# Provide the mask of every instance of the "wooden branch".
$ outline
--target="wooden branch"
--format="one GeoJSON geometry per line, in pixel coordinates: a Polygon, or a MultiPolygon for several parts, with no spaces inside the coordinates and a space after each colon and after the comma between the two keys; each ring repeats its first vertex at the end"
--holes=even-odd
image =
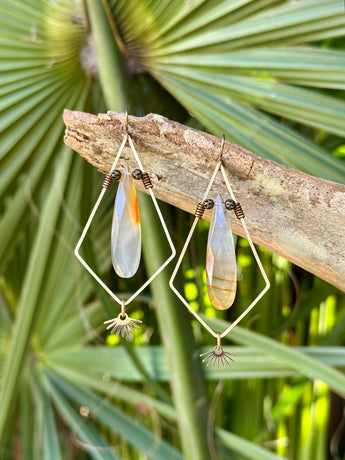
{"type": "MultiPolygon", "coordinates": [[[[340,289],[345,290],[345,249],[344,240],[345,218],[345,186],[317,178],[268,160],[263,159],[239,146],[225,142],[223,158],[235,195],[243,208],[249,230],[255,242],[275,253],[283,256],[295,264],[322,278],[340,289]]],[[[211,135],[182,125],[155,114],[150,114],[142,118],[129,116],[129,130],[146,171],[150,174],[156,197],[193,214],[206,188],[218,158],[221,140],[211,135]]],[[[96,116],[87,113],[64,110],[64,121],[66,125],[65,143],[104,173],[108,172],[125,133],[124,114],[113,112],[96,116]]],[[[133,169],[137,167],[130,149],[126,147],[118,165],[121,170],[126,162],[133,169]]],[[[229,196],[220,173],[215,182],[211,197],[215,199],[215,193],[219,191],[225,199],[229,196]]],[[[242,229],[236,218],[232,218],[233,231],[242,235],[242,229]]],[[[210,219],[210,212],[205,212],[205,218],[210,219]]]]}

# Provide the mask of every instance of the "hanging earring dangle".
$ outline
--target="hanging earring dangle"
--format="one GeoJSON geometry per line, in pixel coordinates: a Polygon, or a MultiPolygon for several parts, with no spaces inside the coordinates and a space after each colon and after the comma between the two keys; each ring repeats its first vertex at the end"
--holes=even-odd
{"type": "Polygon", "coordinates": [[[270,288],[270,283],[248,231],[244,218],[244,214],[241,205],[237,202],[224,168],[222,160],[225,138],[223,134],[219,158],[201,202],[197,204],[194,220],[169,282],[170,287],[190,312],[209,333],[216,338],[217,344],[211,351],[201,354],[202,360],[208,366],[226,367],[232,365],[234,354],[225,352],[220,341],[244,318],[270,288]],[[206,255],[206,276],[208,296],[215,309],[224,310],[230,308],[234,301],[236,293],[237,277],[237,268],[235,251],[228,211],[233,211],[240,221],[254,257],[265,282],[265,287],[235,321],[222,333],[214,331],[190,305],[173,284],[199,219],[203,216],[205,209],[213,209],[209,231],[206,255]],[[218,194],[215,202],[208,197],[218,172],[221,173],[230,196],[224,203],[222,197],[218,194]]]}
{"type": "Polygon", "coordinates": [[[129,317],[126,311],[126,306],[132,302],[159,274],[171,261],[176,256],[176,251],[152,189],[153,187],[149,174],[145,172],[129,132],[128,125],[128,111],[125,113],[125,126],[126,132],[122,142],[109,172],[106,176],[102,185],[102,189],[94,206],[74,251],[76,257],[93,277],[112,298],[122,307],[118,316],[103,322],[107,325],[106,330],[111,329],[111,332],[129,338],[142,321],[129,317]],[[113,180],[119,181],[115,201],[111,233],[111,255],[113,267],[117,275],[123,278],[128,278],[134,276],[139,266],[141,255],[141,231],[140,216],[134,180],[142,180],[144,186],[149,192],[171,250],[171,254],[165,261],[151,276],[147,281],[143,284],[126,300],[121,300],[100,278],[80,255],[79,251],[105,193],[110,187],[113,180]],[[130,173],[126,165],[123,174],[115,168],[127,143],[128,143],[139,168],[130,173]]]}

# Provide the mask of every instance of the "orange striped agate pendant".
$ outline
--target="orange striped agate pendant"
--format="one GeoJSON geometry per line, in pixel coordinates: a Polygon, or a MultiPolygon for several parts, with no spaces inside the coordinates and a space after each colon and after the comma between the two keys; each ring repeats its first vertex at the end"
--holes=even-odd
{"type": "Polygon", "coordinates": [[[141,255],[141,232],[140,217],[136,191],[133,178],[126,165],[123,172],[122,179],[119,183],[116,195],[113,215],[111,235],[111,256],[114,269],[117,275],[124,278],[129,278],[135,275],[139,266],[141,255]]]}

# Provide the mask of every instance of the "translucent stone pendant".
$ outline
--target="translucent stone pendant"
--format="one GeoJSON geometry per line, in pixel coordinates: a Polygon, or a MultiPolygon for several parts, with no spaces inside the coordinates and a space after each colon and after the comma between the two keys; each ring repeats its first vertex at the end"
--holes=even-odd
{"type": "Polygon", "coordinates": [[[114,269],[117,275],[124,278],[132,277],[137,271],[140,262],[141,252],[141,231],[140,218],[136,190],[134,185],[134,181],[129,171],[127,166],[125,166],[122,180],[119,184],[116,196],[112,223],[111,238],[111,256],[114,269]]]}
{"type": "Polygon", "coordinates": [[[223,310],[227,309],[233,304],[236,294],[237,272],[237,268],[235,252],[229,216],[226,210],[221,196],[218,194],[212,215],[209,231],[206,258],[206,271],[208,295],[211,302],[216,309],[223,310]]]}

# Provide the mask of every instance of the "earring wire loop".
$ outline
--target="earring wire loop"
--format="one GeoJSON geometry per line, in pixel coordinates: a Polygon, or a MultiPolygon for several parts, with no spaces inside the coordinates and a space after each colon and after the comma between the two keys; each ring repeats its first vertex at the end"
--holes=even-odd
{"type": "Polygon", "coordinates": [[[221,348],[221,335],[218,331],[217,336],[217,350],[220,350],[221,348]]]}
{"type": "Polygon", "coordinates": [[[129,109],[127,108],[126,107],[125,118],[125,127],[126,133],[128,136],[129,132],[128,119],[129,112],[129,109]]]}
{"type": "Polygon", "coordinates": [[[219,158],[219,160],[218,161],[222,163],[223,152],[224,150],[225,139],[225,135],[223,133],[222,137],[222,141],[220,149],[219,158]]]}
{"type": "Polygon", "coordinates": [[[121,308],[121,316],[124,317],[125,317],[126,313],[126,306],[124,301],[122,301],[121,308]]]}

